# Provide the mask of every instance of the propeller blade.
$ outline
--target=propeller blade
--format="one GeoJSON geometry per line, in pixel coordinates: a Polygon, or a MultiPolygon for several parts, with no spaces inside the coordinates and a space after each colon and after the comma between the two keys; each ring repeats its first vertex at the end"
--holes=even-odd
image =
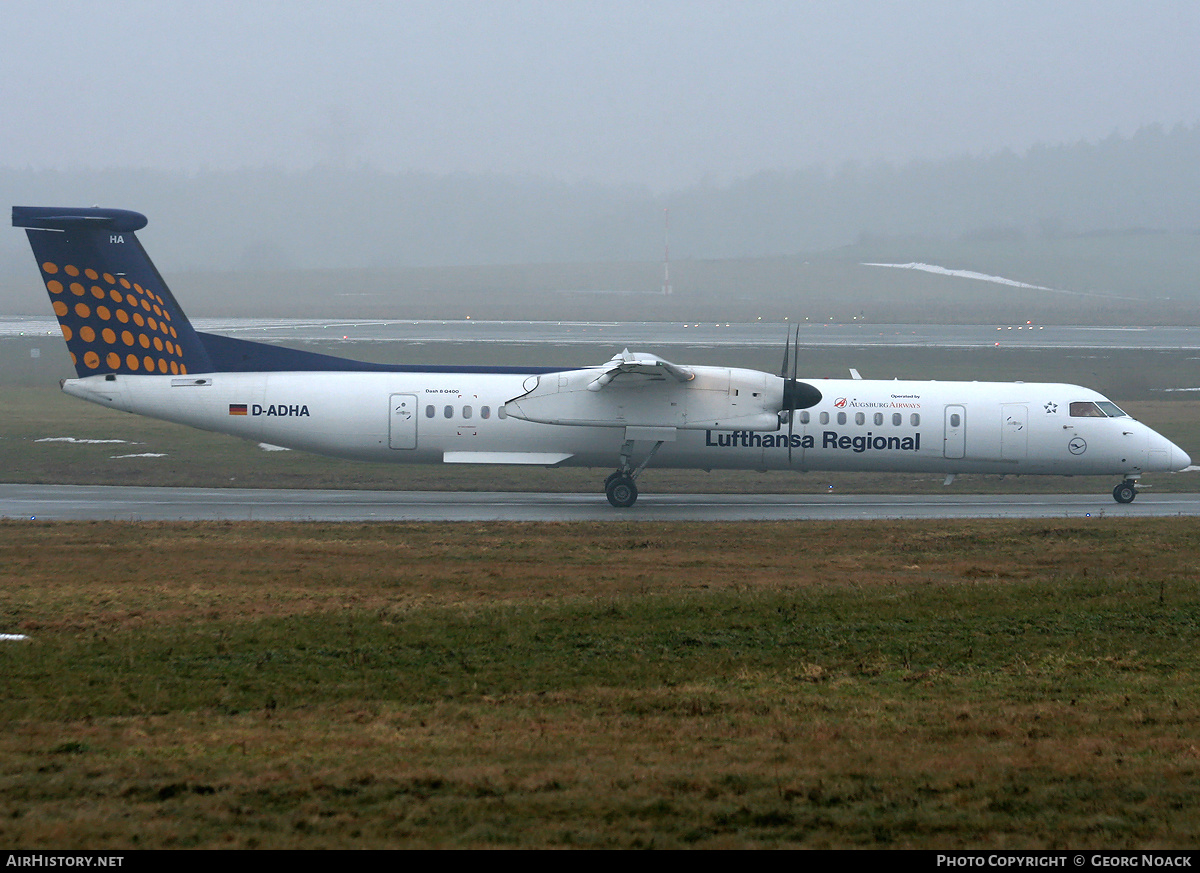
{"type": "MultiPolygon", "coordinates": [[[[789,408],[788,447],[788,452],[789,468],[791,467],[792,459],[792,446],[796,413],[795,406],[793,405],[789,408]]],[[[798,335],[799,325],[797,324],[794,331],[795,341],[795,351],[792,356],[793,360],[792,378],[791,381],[795,385],[798,365],[798,335]]],[[[785,352],[785,371],[786,369],[786,350],[785,352]]]]}
{"type": "Polygon", "coordinates": [[[799,324],[795,325],[794,338],[794,349],[793,358],[792,381],[795,382],[797,378],[798,362],[798,350],[799,324]]]}

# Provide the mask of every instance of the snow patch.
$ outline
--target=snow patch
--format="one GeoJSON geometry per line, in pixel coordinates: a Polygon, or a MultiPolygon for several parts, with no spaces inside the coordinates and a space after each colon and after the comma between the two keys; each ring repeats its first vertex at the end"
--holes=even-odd
{"type": "Polygon", "coordinates": [[[134,454],[128,454],[116,456],[110,456],[110,459],[139,458],[151,458],[166,457],[166,453],[136,453],[134,454]]]}
{"type": "Polygon", "coordinates": [[[290,451],[290,448],[259,442],[258,446],[261,450],[270,452],[279,451],[290,451]]]}
{"type": "Polygon", "coordinates": [[[39,443],[48,442],[63,442],[75,444],[123,444],[130,442],[118,439],[109,439],[105,440],[97,439],[81,439],[69,437],[56,437],[52,438],[40,438],[34,441],[39,443]]]}
{"type": "Polygon", "coordinates": [[[922,263],[894,264],[876,263],[864,263],[863,266],[883,267],[914,270],[949,276],[983,281],[1015,287],[1036,290],[1053,291],[1057,289],[1029,284],[997,276],[966,270],[958,270],[922,263]]]}
{"type": "Polygon", "coordinates": [[[0,641],[21,641],[29,639],[28,636],[21,634],[16,634],[0,633],[0,641]]]}

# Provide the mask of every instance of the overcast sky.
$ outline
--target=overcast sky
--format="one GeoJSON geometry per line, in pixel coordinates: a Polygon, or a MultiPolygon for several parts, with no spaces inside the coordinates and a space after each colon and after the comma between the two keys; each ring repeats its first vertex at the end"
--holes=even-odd
{"type": "Polygon", "coordinates": [[[662,191],[704,180],[721,183],[767,169],[987,153],[1131,133],[1144,124],[1200,123],[1200,2],[908,0],[904,2],[679,2],[452,0],[429,2],[188,2],[184,0],[39,2],[0,0],[3,47],[0,51],[0,165],[11,167],[99,168],[119,166],[176,169],[367,164],[385,170],[535,174],[569,182],[638,183],[662,191]]]}

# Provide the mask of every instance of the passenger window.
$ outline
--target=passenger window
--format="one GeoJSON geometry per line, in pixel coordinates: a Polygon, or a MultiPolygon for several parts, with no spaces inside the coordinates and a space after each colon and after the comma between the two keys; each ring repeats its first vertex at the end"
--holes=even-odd
{"type": "Polygon", "coordinates": [[[912,413],[910,419],[911,425],[915,427],[920,425],[920,414],[912,413]]]}
{"type": "Polygon", "coordinates": [[[427,418],[434,418],[436,413],[435,406],[433,405],[427,405],[426,407],[425,414],[427,418]]]}
{"type": "Polygon", "coordinates": [[[800,423],[805,425],[809,424],[810,420],[810,414],[807,410],[800,412],[800,423]]]}
{"type": "Polygon", "coordinates": [[[490,418],[490,407],[485,405],[481,407],[480,412],[480,417],[485,420],[490,418]]]}
{"type": "Polygon", "coordinates": [[[902,413],[893,413],[892,418],[892,422],[893,426],[900,426],[902,423],[902,413]]]}
{"type": "Polygon", "coordinates": [[[843,412],[839,412],[837,415],[837,423],[840,425],[845,425],[847,421],[847,415],[843,412]]]}
{"type": "Polygon", "coordinates": [[[958,413],[953,413],[950,417],[950,423],[951,427],[958,428],[961,424],[961,417],[958,413]]]}
{"type": "Polygon", "coordinates": [[[470,419],[472,416],[472,407],[468,405],[463,407],[463,419],[470,419]]]}
{"type": "Polygon", "coordinates": [[[861,412],[855,413],[855,421],[856,425],[863,425],[865,422],[865,414],[861,412]]]}
{"type": "Polygon", "coordinates": [[[1094,403],[1090,401],[1080,401],[1078,402],[1071,402],[1069,406],[1069,413],[1071,417],[1106,417],[1103,411],[1094,403]]]}
{"type": "Polygon", "coordinates": [[[502,406],[498,407],[497,414],[497,418],[502,419],[506,419],[508,416],[505,408],[502,406]]]}
{"type": "Polygon", "coordinates": [[[875,413],[873,419],[876,426],[882,425],[884,421],[884,417],[883,413],[875,413]]]}
{"type": "Polygon", "coordinates": [[[449,405],[444,407],[444,417],[447,419],[451,419],[453,416],[453,407],[449,405]]]}
{"type": "Polygon", "coordinates": [[[820,412],[820,424],[825,425],[829,423],[829,412],[820,412]]]}

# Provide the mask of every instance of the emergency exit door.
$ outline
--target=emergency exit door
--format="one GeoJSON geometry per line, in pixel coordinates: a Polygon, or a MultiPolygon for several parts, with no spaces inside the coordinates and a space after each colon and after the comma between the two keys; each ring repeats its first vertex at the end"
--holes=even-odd
{"type": "Polygon", "coordinates": [[[394,394],[390,396],[391,403],[389,425],[389,444],[391,449],[415,449],[417,444],[417,395],[405,394],[394,394]]]}
{"type": "Polygon", "coordinates": [[[962,459],[965,455],[965,408],[961,405],[947,405],[945,409],[944,457],[948,459],[962,459]]]}

